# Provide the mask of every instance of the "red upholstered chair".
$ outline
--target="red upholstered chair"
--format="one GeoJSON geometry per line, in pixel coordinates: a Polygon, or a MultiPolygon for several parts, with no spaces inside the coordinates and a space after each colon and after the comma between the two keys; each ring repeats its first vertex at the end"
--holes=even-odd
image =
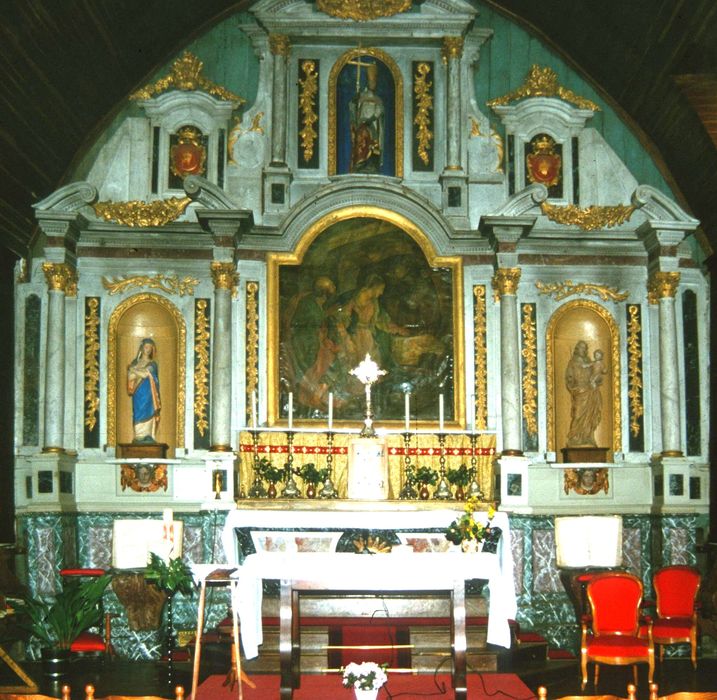
{"type": "MultiPolygon", "coordinates": [[[[103,617],[104,619],[104,628],[101,633],[86,631],[82,632],[71,645],[71,652],[78,653],[104,653],[110,656],[114,655],[114,650],[111,643],[111,613],[105,613],[103,617]]],[[[68,568],[60,570],[60,575],[63,579],[73,577],[100,577],[107,573],[105,570],[97,568],[68,568]]]]}
{"type": "Polygon", "coordinates": [[[698,630],[697,615],[698,603],[697,598],[701,581],[701,576],[698,570],[690,566],[674,565],[659,569],[653,576],[653,586],[656,597],[656,614],[653,621],[653,640],[660,650],[660,657],[662,661],[665,644],[689,643],[691,647],[691,659],[695,670],[697,665],[697,640],[698,630]]]}
{"type": "Polygon", "coordinates": [[[648,663],[648,681],[652,683],[654,671],[654,649],[651,620],[643,621],[645,636],[640,635],[640,609],[643,591],[642,582],[634,575],[622,572],[611,572],[595,576],[587,585],[587,597],[591,613],[582,620],[581,658],[582,690],[588,682],[587,666],[590,661],[595,663],[594,683],[597,688],[599,673],[599,664],[622,665],[633,665],[634,682],[637,686],[637,663],[648,663]]]}

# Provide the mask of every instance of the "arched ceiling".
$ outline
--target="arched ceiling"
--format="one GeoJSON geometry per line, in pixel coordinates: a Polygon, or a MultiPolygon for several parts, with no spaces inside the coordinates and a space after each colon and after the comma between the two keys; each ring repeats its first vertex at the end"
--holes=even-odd
{"type": "MultiPolygon", "coordinates": [[[[250,1],[214,0],[4,0],[0,28],[0,68],[3,79],[0,98],[0,247],[24,256],[35,227],[31,205],[62,185],[76,155],[90,144],[128,94],[142,84],[153,69],[166,62],[219,15],[249,7],[250,1]]],[[[490,3],[525,22],[583,71],[613,104],[641,130],[645,145],[653,151],[683,198],[681,204],[702,221],[705,234],[717,247],[717,4],[712,0],[541,0],[500,0],[490,3]]]]}

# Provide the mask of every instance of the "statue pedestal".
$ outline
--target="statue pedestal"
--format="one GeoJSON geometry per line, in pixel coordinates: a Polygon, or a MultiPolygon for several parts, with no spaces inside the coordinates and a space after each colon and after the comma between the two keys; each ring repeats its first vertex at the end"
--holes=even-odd
{"type": "Polygon", "coordinates": [[[608,462],[609,447],[566,447],[561,450],[564,463],[604,463],[608,462]]]}
{"type": "Polygon", "coordinates": [[[116,447],[116,456],[120,458],[124,457],[128,458],[143,459],[151,458],[166,459],[169,446],[164,443],[119,443],[116,447]]]}
{"type": "Polygon", "coordinates": [[[387,447],[385,438],[357,438],[349,441],[347,494],[349,499],[372,500],[384,500],[389,498],[388,460],[387,447]]]}

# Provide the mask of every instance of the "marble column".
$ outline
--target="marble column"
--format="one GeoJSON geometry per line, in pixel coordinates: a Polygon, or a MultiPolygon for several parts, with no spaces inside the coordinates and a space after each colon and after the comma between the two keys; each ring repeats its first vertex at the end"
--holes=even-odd
{"type": "Polygon", "coordinates": [[[43,264],[48,290],[48,303],[45,369],[44,428],[43,452],[64,452],[65,380],[65,297],[69,286],[76,283],[75,271],[65,263],[48,263],[43,264]]]}
{"type": "Polygon", "coordinates": [[[662,436],[662,455],[668,457],[682,457],[681,444],[681,427],[677,330],[675,304],[675,298],[680,279],[680,273],[659,271],[652,274],[648,283],[648,297],[650,302],[658,304],[659,334],[659,347],[660,351],[659,362],[661,422],[662,436]]]}
{"type": "Polygon", "coordinates": [[[271,157],[272,166],[284,165],[286,161],[287,136],[286,132],[287,118],[287,77],[288,73],[287,66],[291,48],[288,36],[279,34],[272,34],[269,38],[269,45],[273,58],[273,81],[271,157]]]}
{"type": "Polygon", "coordinates": [[[519,318],[517,303],[517,291],[521,273],[520,268],[498,268],[492,280],[493,287],[500,300],[501,335],[500,340],[501,356],[501,400],[502,422],[502,455],[522,455],[520,373],[519,318]]]}
{"type": "Polygon", "coordinates": [[[447,66],[447,117],[446,146],[446,170],[461,170],[461,164],[460,158],[461,154],[461,82],[460,77],[461,59],[464,42],[463,38],[459,36],[444,37],[442,52],[443,59],[447,66]]]}
{"type": "Polygon", "coordinates": [[[231,337],[232,333],[231,312],[231,304],[232,294],[238,281],[235,265],[230,262],[212,262],[211,271],[214,287],[214,299],[212,347],[211,394],[211,442],[210,451],[226,452],[231,451],[231,391],[232,383],[231,360],[231,337]]]}

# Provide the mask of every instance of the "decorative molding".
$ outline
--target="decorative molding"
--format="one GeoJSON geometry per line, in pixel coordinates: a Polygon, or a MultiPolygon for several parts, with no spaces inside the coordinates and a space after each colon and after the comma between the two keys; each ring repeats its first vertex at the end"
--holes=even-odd
{"type": "Polygon", "coordinates": [[[269,34],[269,48],[272,55],[288,57],[291,50],[291,45],[289,37],[283,34],[269,34]]]}
{"type": "Polygon", "coordinates": [[[97,423],[98,413],[100,404],[99,391],[100,376],[99,361],[100,352],[99,333],[99,327],[100,319],[99,315],[100,299],[96,297],[91,297],[86,300],[87,313],[85,317],[84,387],[85,393],[85,425],[90,433],[94,430],[97,423]]]}
{"type": "Polygon", "coordinates": [[[412,0],[316,0],[316,6],[319,11],[339,19],[349,19],[357,21],[369,21],[384,17],[389,17],[409,10],[412,5],[412,0]]]}
{"type": "Polygon", "coordinates": [[[464,46],[464,39],[460,36],[447,36],[443,38],[443,42],[441,50],[441,57],[446,64],[449,60],[461,58],[464,46]]]}
{"type": "Polygon", "coordinates": [[[431,129],[431,111],[433,110],[432,83],[428,78],[431,71],[431,65],[426,62],[420,62],[417,67],[417,71],[414,77],[415,113],[413,122],[416,127],[417,151],[419,157],[425,165],[429,165],[431,144],[433,137],[431,129]]]}
{"type": "Polygon", "coordinates": [[[627,333],[628,377],[628,398],[630,409],[630,432],[636,438],[640,432],[640,424],[639,419],[644,415],[643,397],[641,333],[642,329],[640,321],[640,305],[632,304],[627,307],[628,316],[627,333]]]}
{"type": "Polygon", "coordinates": [[[522,308],[523,316],[521,327],[522,341],[521,355],[523,359],[522,385],[523,397],[522,413],[528,435],[536,436],[538,431],[537,418],[537,336],[534,304],[524,304],[522,308]]]}
{"type": "Polygon", "coordinates": [[[239,279],[239,276],[236,270],[235,264],[230,262],[212,262],[210,268],[213,283],[216,289],[222,289],[231,291],[234,295],[239,279]]]}
{"type": "Polygon", "coordinates": [[[572,295],[592,295],[597,296],[604,301],[609,301],[618,302],[626,300],[630,293],[626,291],[621,292],[617,288],[593,283],[573,283],[571,279],[563,282],[547,283],[536,281],[535,285],[541,295],[551,295],[556,301],[560,301],[572,295]]]}
{"type": "Polygon", "coordinates": [[[534,63],[530,69],[522,86],[503,96],[488,101],[487,106],[492,107],[508,104],[521,99],[531,97],[556,97],[574,105],[581,109],[600,111],[600,107],[592,101],[577,95],[559,84],[557,73],[551,68],[547,66],[542,67],[534,63]]]}
{"type": "Polygon", "coordinates": [[[512,196],[491,216],[516,217],[522,216],[534,207],[547,199],[548,195],[548,189],[542,184],[532,184],[512,196]]]}
{"type": "Polygon", "coordinates": [[[487,430],[487,356],[486,335],[486,285],[474,285],[473,289],[474,303],[474,381],[475,401],[474,406],[476,431],[487,430]]]}
{"type": "Polygon", "coordinates": [[[495,273],[492,279],[492,287],[494,291],[494,298],[497,302],[505,295],[516,295],[521,275],[521,268],[499,268],[495,273]]]}
{"type": "Polygon", "coordinates": [[[255,114],[252,120],[251,126],[245,131],[241,128],[242,116],[235,117],[235,125],[229,132],[227,143],[228,164],[238,165],[233,156],[234,147],[239,137],[244,133],[254,132],[263,135],[265,129],[260,125],[265,113],[263,111],[255,114]]]}
{"type": "Polygon", "coordinates": [[[194,380],[194,405],[195,427],[203,438],[208,427],[209,363],[209,350],[210,328],[209,319],[207,313],[207,307],[208,303],[206,299],[198,299],[195,303],[195,340],[194,345],[195,357],[194,380]]]}
{"type": "Polygon", "coordinates": [[[648,280],[648,302],[653,305],[657,304],[660,299],[671,298],[675,298],[680,281],[680,272],[674,271],[669,272],[661,271],[657,271],[652,274],[648,280]]]}
{"type": "Polygon", "coordinates": [[[97,216],[109,221],[132,227],[154,227],[163,226],[178,219],[183,213],[192,200],[189,196],[180,198],[172,197],[167,199],[148,202],[137,200],[125,202],[117,202],[107,201],[94,203],[93,208],[97,216]]]}
{"type": "Polygon", "coordinates": [[[145,287],[161,290],[169,294],[176,294],[180,296],[194,296],[195,287],[200,283],[197,278],[186,276],[180,280],[176,275],[157,274],[153,276],[144,276],[122,277],[113,279],[102,276],[103,287],[108,290],[109,296],[145,287]]]}
{"type": "Polygon", "coordinates": [[[60,291],[72,297],[71,291],[76,290],[77,277],[76,273],[67,263],[52,263],[46,262],[41,266],[45,275],[47,286],[49,291],[60,291]]]}
{"type": "Polygon", "coordinates": [[[203,63],[199,58],[186,50],[182,56],[173,62],[170,74],[158,80],[154,84],[149,84],[129,96],[131,100],[146,100],[172,89],[187,91],[201,90],[220,99],[234,103],[235,108],[245,103],[245,99],[214,83],[202,75],[203,63]]]}
{"type": "Polygon", "coordinates": [[[561,206],[551,204],[544,200],[540,206],[543,214],[550,220],[563,225],[576,225],[583,230],[590,231],[618,226],[629,220],[636,209],[635,205],[628,205],[590,206],[584,209],[572,204],[561,206]]]}
{"type": "Polygon", "coordinates": [[[692,230],[699,225],[699,221],[690,216],[678,205],[668,197],[650,185],[640,185],[635,190],[631,198],[632,203],[636,208],[640,208],[649,219],[655,221],[683,222],[685,231],[692,230]]]}
{"type": "Polygon", "coordinates": [[[246,415],[250,417],[252,408],[252,397],[259,394],[259,364],[258,360],[259,352],[259,322],[258,303],[259,283],[251,281],[246,284],[246,339],[245,343],[246,373],[245,381],[246,385],[246,415]]]}
{"type": "Polygon", "coordinates": [[[316,70],[316,62],[312,60],[302,60],[300,66],[305,78],[299,80],[299,105],[302,127],[299,133],[304,161],[309,162],[314,154],[314,144],[318,136],[315,125],[318,121],[317,106],[316,102],[318,91],[318,74],[316,70]]]}

